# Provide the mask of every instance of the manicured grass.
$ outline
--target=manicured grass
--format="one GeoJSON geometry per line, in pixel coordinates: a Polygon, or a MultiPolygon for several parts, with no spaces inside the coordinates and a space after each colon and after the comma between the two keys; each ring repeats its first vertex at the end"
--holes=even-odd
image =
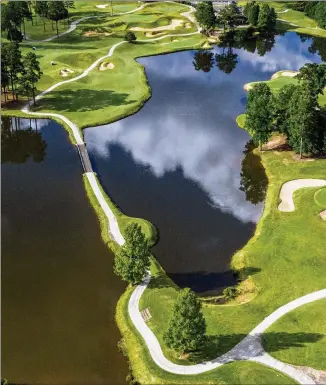
{"type": "Polygon", "coordinates": [[[285,362],[301,366],[307,366],[321,370],[326,370],[326,327],[325,318],[326,300],[324,299],[306,305],[291,312],[286,315],[268,329],[263,339],[264,346],[267,351],[276,358],[285,362]],[[287,339],[287,332],[297,336],[297,341],[295,344],[287,339]],[[308,334],[309,331],[309,339],[302,338],[304,334],[308,334]]]}
{"type": "MultiPolygon", "coordinates": [[[[286,76],[280,76],[275,79],[271,79],[266,81],[256,82],[247,83],[246,86],[252,86],[255,84],[260,83],[264,83],[268,84],[273,92],[279,92],[280,90],[284,85],[291,84],[297,85],[298,84],[298,80],[294,77],[286,76]]],[[[325,94],[319,95],[318,100],[320,105],[326,105],[326,92],[323,93],[325,94]]]]}
{"type": "MultiPolygon", "coordinates": [[[[139,224],[149,243],[152,247],[156,243],[157,239],[157,232],[155,227],[151,223],[144,219],[138,218],[130,217],[122,213],[122,212],[112,200],[105,192],[99,183],[100,188],[106,201],[110,207],[114,214],[117,219],[122,235],[124,235],[125,229],[131,222],[135,222],[139,224]]],[[[83,175],[83,178],[86,192],[91,204],[98,216],[100,224],[102,238],[107,245],[115,252],[120,248],[111,238],[108,232],[108,219],[104,214],[91,188],[88,180],[86,175],[83,175]]]]}
{"type": "MultiPolygon", "coordinates": [[[[138,57],[152,55],[193,48],[200,48],[205,40],[200,34],[188,37],[168,37],[158,41],[154,41],[138,42],[134,44],[125,43],[117,49],[113,56],[106,61],[116,64],[113,70],[99,71],[97,67],[86,77],[77,81],[60,86],[42,99],[36,109],[37,111],[62,113],[81,128],[109,123],[136,112],[150,96],[150,91],[143,67],[134,60],[138,57]]],[[[36,43],[22,43],[23,56],[30,51],[32,46],[36,46],[36,53],[44,74],[37,85],[40,92],[55,83],[75,77],[88,67],[98,58],[107,54],[110,47],[123,40],[125,27],[139,23],[154,25],[169,22],[174,18],[183,19],[179,13],[189,11],[188,6],[172,3],[157,3],[149,5],[137,12],[129,15],[109,16],[107,11],[99,10],[99,14],[104,18],[91,18],[78,25],[75,31],[50,42],[36,43]],[[91,37],[85,36],[85,32],[96,30],[101,33],[106,32],[112,34],[108,36],[102,35],[91,37]],[[68,68],[74,72],[67,77],[61,77],[60,70],[68,68]],[[51,66],[51,60],[57,64],[51,66]],[[167,19],[162,20],[163,16],[167,19]]],[[[95,14],[99,9],[92,5],[82,6],[79,5],[73,14],[79,16],[90,15],[89,6],[95,14]]],[[[191,29],[180,27],[175,30],[166,32],[175,34],[197,30],[191,22],[191,29]]],[[[137,32],[143,40],[145,32],[137,32]]],[[[188,19],[183,20],[189,23],[188,19]]]]}
{"type": "Polygon", "coordinates": [[[144,345],[142,338],[135,329],[128,315],[128,302],[133,289],[129,287],[119,300],[116,313],[116,320],[123,337],[124,344],[128,353],[132,370],[135,377],[140,384],[191,384],[196,385],[200,384],[204,385],[213,384],[219,385],[232,384],[264,384],[268,385],[273,384],[295,384],[296,382],[284,375],[265,366],[249,362],[236,362],[225,365],[209,372],[198,375],[176,375],[163,371],[155,364],[151,358],[148,350],[144,345]]]}
{"type": "Polygon", "coordinates": [[[318,190],[315,194],[314,198],[316,203],[320,206],[324,208],[326,208],[326,188],[321,188],[323,189],[318,190]]]}
{"type": "MultiPolygon", "coordinates": [[[[237,306],[221,306],[205,305],[203,310],[207,321],[209,342],[202,352],[183,361],[184,364],[213,358],[229,350],[238,342],[255,326],[278,307],[296,298],[324,287],[325,281],[322,272],[326,271],[325,240],[326,225],[318,216],[320,209],[313,200],[316,189],[301,190],[294,196],[296,211],[292,213],[282,213],[278,211],[279,193],[282,184],[289,180],[300,178],[325,178],[326,160],[317,160],[310,162],[298,162],[293,159],[293,153],[287,152],[268,151],[260,154],[269,179],[269,186],[263,215],[257,227],[255,235],[242,250],[233,257],[232,264],[233,269],[246,269],[260,293],[250,302],[237,306]]],[[[165,348],[162,337],[174,303],[178,290],[164,273],[157,271],[141,301],[141,307],[150,307],[152,318],[148,324],[157,336],[167,357],[178,362],[178,357],[171,351],[165,348]]],[[[296,346],[298,336],[285,332],[289,346],[296,346]]],[[[301,341],[308,343],[311,331],[307,328],[302,332],[301,341]]],[[[326,317],[326,308],[323,313],[326,317]]]]}

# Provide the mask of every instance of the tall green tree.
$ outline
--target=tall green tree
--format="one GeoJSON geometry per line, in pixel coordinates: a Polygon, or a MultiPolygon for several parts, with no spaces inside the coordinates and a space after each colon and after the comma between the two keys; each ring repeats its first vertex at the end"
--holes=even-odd
{"type": "Polygon", "coordinates": [[[296,76],[300,81],[307,82],[312,90],[317,94],[323,94],[326,83],[326,64],[307,63],[300,70],[298,75],[296,76]]]}
{"type": "Polygon", "coordinates": [[[8,61],[8,46],[9,45],[2,43],[1,48],[1,86],[4,97],[4,101],[7,102],[7,90],[9,86],[10,82],[9,64],[8,61]]]}
{"type": "Polygon", "coordinates": [[[180,291],[175,304],[174,307],[172,316],[168,324],[168,328],[164,334],[164,340],[168,347],[169,347],[180,353],[188,352],[199,349],[205,341],[206,337],[206,323],[202,311],[202,306],[196,295],[188,288],[180,291]]]}
{"type": "Polygon", "coordinates": [[[195,15],[197,21],[204,31],[208,31],[212,29],[216,24],[216,18],[215,13],[212,2],[208,1],[204,1],[197,4],[195,15]]]}
{"type": "Polygon", "coordinates": [[[264,3],[265,4],[262,4],[259,10],[258,24],[257,24],[260,29],[267,29],[271,30],[275,28],[276,24],[277,16],[274,8],[271,8],[268,4],[264,3]]]}
{"type": "Polygon", "coordinates": [[[123,280],[133,285],[138,284],[146,277],[150,264],[150,253],[148,243],[139,225],[135,223],[131,223],[125,230],[125,242],[115,257],[115,264],[114,269],[116,274],[120,276],[123,280]]]}
{"type": "Polygon", "coordinates": [[[258,22],[259,13],[260,11],[260,7],[258,4],[254,3],[253,2],[249,8],[248,13],[248,22],[253,26],[257,26],[258,22]]]}
{"type": "Polygon", "coordinates": [[[319,152],[320,148],[319,137],[318,112],[318,103],[316,95],[308,83],[304,83],[295,88],[288,109],[289,117],[287,121],[289,126],[288,133],[288,142],[295,151],[300,154],[300,159],[303,154],[313,154],[319,152]]]}
{"type": "Polygon", "coordinates": [[[43,73],[40,68],[39,62],[36,56],[33,52],[29,52],[23,60],[23,74],[21,80],[21,84],[29,97],[31,91],[33,97],[34,105],[36,104],[35,95],[36,88],[36,84],[39,80],[43,73]]]}
{"type": "Polygon", "coordinates": [[[22,21],[22,17],[18,6],[15,1],[10,1],[6,4],[1,4],[1,30],[7,32],[7,36],[8,40],[14,41],[21,42],[23,38],[20,28],[22,21]]]}
{"type": "Polygon", "coordinates": [[[208,51],[197,51],[194,56],[193,64],[196,71],[200,71],[200,70],[207,73],[208,72],[213,68],[214,62],[214,56],[212,52],[208,51]]]}
{"type": "Polygon", "coordinates": [[[273,113],[272,94],[269,86],[265,83],[259,83],[254,85],[252,89],[249,90],[246,109],[246,116],[245,127],[251,135],[254,142],[260,145],[260,150],[262,150],[262,144],[267,142],[273,129],[273,113]]]}
{"type": "Polygon", "coordinates": [[[46,22],[45,22],[48,15],[48,8],[49,6],[48,1],[40,1],[40,0],[36,2],[35,7],[35,13],[39,15],[42,19],[43,21],[44,33],[46,30],[46,22]]]}
{"type": "Polygon", "coordinates": [[[9,74],[13,100],[14,98],[18,99],[18,95],[16,93],[16,86],[18,86],[18,82],[20,74],[23,70],[22,57],[19,47],[18,43],[14,41],[5,46],[5,50],[1,53],[6,56],[7,73],[9,74]]]}
{"type": "Polygon", "coordinates": [[[17,12],[20,14],[21,20],[23,24],[23,28],[25,39],[26,39],[25,20],[32,20],[32,14],[29,8],[28,3],[27,1],[14,1],[15,5],[16,12],[17,12]]]}
{"type": "Polygon", "coordinates": [[[65,19],[68,15],[68,12],[65,6],[64,1],[49,1],[48,10],[47,16],[50,20],[55,21],[56,25],[57,37],[59,34],[58,25],[58,21],[65,19]]]}
{"type": "Polygon", "coordinates": [[[275,124],[279,131],[283,133],[288,134],[289,127],[288,123],[289,113],[289,104],[296,87],[294,84],[285,84],[280,90],[278,94],[274,96],[273,101],[273,105],[275,120],[275,124]]]}
{"type": "Polygon", "coordinates": [[[237,23],[237,21],[240,14],[240,11],[237,5],[232,3],[232,4],[225,6],[220,12],[218,16],[218,22],[223,25],[224,29],[224,32],[226,29],[226,25],[232,32],[237,23]]]}
{"type": "Polygon", "coordinates": [[[75,9],[75,2],[73,1],[68,0],[70,1],[64,1],[64,5],[67,11],[67,15],[68,23],[70,23],[69,16],[69,9],[75,9]]]}

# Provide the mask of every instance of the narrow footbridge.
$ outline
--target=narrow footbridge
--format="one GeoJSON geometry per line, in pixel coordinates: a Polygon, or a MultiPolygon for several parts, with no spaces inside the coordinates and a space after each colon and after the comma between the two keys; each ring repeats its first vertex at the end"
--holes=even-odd
{"type": "Polygon", "coordinates": [[[81,160],[82,165],[85,173],[89,172],[93,172],[90,160],[88,154],[85,144],[77,144],[76,146],[78,150],[79,155],[81,160]]]}

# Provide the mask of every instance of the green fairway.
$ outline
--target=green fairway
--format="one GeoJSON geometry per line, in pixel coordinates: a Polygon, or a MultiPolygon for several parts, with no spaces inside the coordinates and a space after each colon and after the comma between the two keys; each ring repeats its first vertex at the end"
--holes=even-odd
{"type": "Polygon", "coordinates": [[[291,312],[286,315],[268,329],[264,336],[263,341],[265,349],[277,359],[293,364],[303,366],[309,366],[315,369],[326,370],[326,327],[325,318],[326,300],[324,299],[306,305],[291,312]],[[297,341],[294,343],[288,339],[287,333],[290,333],[297,336],[297,341]],[[305,334],[307,335],[306,341],[301,337],[305,334]]]}
{"type": "Polygon", "coordinates": [[[326,188],[322,188],[315,193],[314,198],[316,203],[323,208],[326,208],[326,188]]]}

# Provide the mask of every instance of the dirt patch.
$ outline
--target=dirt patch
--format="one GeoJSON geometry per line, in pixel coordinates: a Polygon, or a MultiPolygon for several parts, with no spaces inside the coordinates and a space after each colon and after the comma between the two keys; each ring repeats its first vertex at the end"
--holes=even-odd
{"type": "Polygon", "coordinates": [[[283,71],[279,71],[272,75],[271,79],[275,79],[282,76],[287,77],[294,77],[299,74],[299,72],[291,70],[285,70],[283,71]]]}
{"type": "Polygon", "coordinates": [[[285,145],[286,147],[286,136],[284,135],[274,135],[271,140],[263,146],[263,149],[266,150],[279,150],[284,148],[285,145]]]}
{"type": "Polygon", "coordinates": [[[326,384],[326,371],[322,370],[317,370],[309,367],[301,366],[296,366],[300,371],[313,377],[313,378],[316,382],[316,384],[321,384],[319,385],[326,384]]]}
{"type": "Polygon", "coordinates": [[[306,157],[303,156],[301,159],[299,154],[295,154],[291,157],[296,161],[305,162],[312,162],[316,160],[317,159],[306,157]]]}
{"type": "Polygon", "coordinates": [[[75,72],[75,71],[65,68],[67,69],[60,70],[59,74],[64,77],[66,77],[75,72]]]}
{"type": "Polygon", "coordinates": [[[154,32],[146,32],[145,35],[147,37],[156,37],[161,36],[165,34],[164,32],[154,33],[156,32],[152,33],[154,32]]]}
{"type": "MultiPolygon", "coordinates": [[[[322,219],[326,221],[326,210],[323,211],[319,213],[321,214],[319,214],[322,219]]],[[[325,373],[325,384],[326,382],[326,371],[325,373]]]]}
{"type": "Polygon", "coordinates": [[[99,67],[99,69],[98,67],[99,71],[102,71],[110,69],[111,70],[116,66],[112,63],[106,63],[102,62],[99,67]]]}
{"type": "Polygon", "coordinates": [[[113,32],[104,32],[100,33],[102,32],[92,31],[88,31],[84,33],[83,36],[88,37],[106,36],[109,36],[113,34],[113,32]]]}
{"type": "Polygon", "coordinates": [[[182,20],[177,19],[173,19],[171,23],[172,24],[170,24],[166,26],[162,26],[154,28],[150,28],[134,27],[130,28],[131,31],[150,32],[161,31],[172,30],[177,28],[183,25],[184,21],[182,20]]]}

